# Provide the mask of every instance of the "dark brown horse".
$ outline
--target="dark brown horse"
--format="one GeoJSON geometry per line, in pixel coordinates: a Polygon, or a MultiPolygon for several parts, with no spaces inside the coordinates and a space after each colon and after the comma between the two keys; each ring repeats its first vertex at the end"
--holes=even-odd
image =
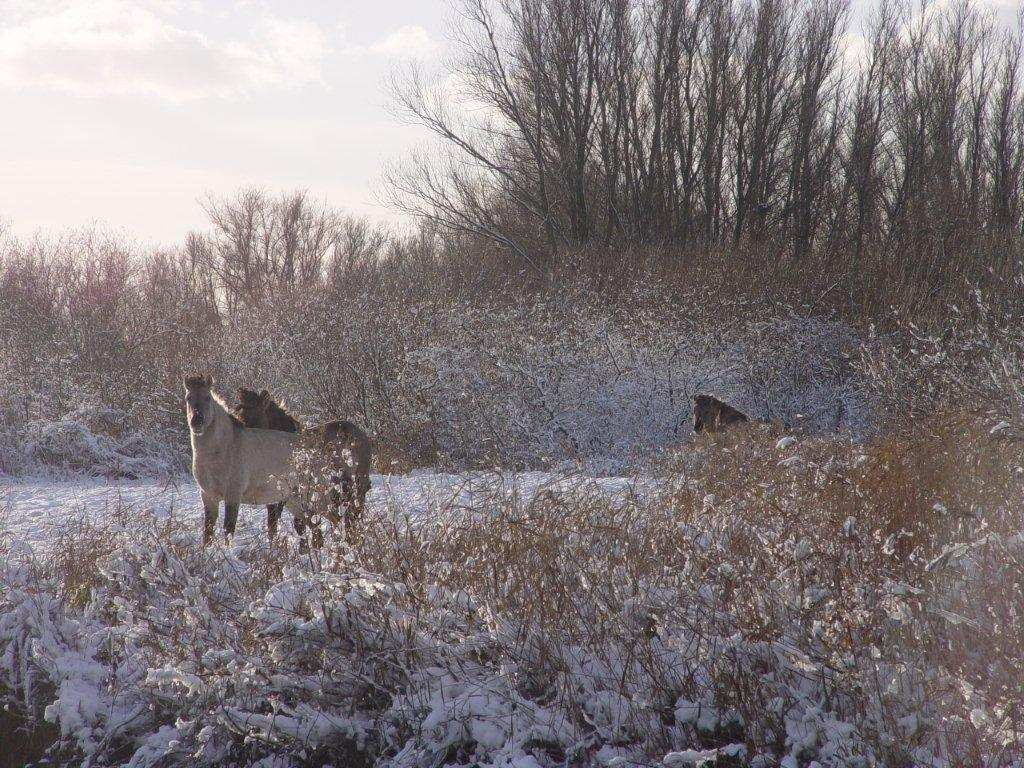
{"type": "Polygon", "coordinates": [[[708,395],[695,395],[694,400],[694,432],[702,432],[715,433],[734,425],[750,421],[745,414],[720,400],[708,395]]]}
{"type": "MultiPolygon", "coordinates": [[[[273,402],[266,388],[260,392],[240,387],[237,391],[238,404],[233,413],[245,427],[272,429],[296,434],[302,426],[282,408],[278,407],[272,413],[267,404],[273,402]]],[[[271,539],[275,538],[279,521],[284,505],[280,503],[267,504],[267,518],[268,534],[271,539]]],[[[296,530],[305,527],[296,519],[296,530]]]]}
{"type": "MultiPolygon", "coordinates": [[[[332,491],[331,498],[334,517],[341,519],[336,510],[343,508],[347,531],[352,528],[363,511],[366,494],[370,488],[369,472],[372,454],[371,442],[365,432],[356,425],[347,421],[334,421],[306,428],[264,389],[260,393],[247,389],[238,389],[239,405],[235,412],[245,426],[292,432],[301,432],[300,447],[326,459],[333,483],[340,483],[341,491],[332,491]]],[[[268,532],[271,537],[275,537],[282,505],[268,505],[268,532]]],[[[303,535],[306,526],[304,520],[295,519],[296,531],[303,535]]]]}

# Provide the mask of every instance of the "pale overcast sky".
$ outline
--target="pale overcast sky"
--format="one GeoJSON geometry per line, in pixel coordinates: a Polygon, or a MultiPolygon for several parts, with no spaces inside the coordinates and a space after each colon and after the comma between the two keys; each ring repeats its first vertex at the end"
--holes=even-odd
{"type": "Polygon", "coordinates": [[[449,10],[445,0],[377,0],[370,2],[115,0],[0,0],[0,220],[19,236],[103,222],[152,243],[179,243],[189,229],[205,226],[199,200],[206,192],[224,196],[250,184],[276,191],[302,188],[340,208],[384,220],[395,216],[377,202],[373,191],[383,163],[419,146],[426,137],[390,116],[384,84],[395,64],[411,57],[432,61],[443,55],[449,10]]]}
{"type": "MultiPolygon", "coordinates": [[[[386,77],[395,65],[414,57],[430,64],[444,55],[450,11],[447,0],[291,0],[0,0],[0,222],[20,236],[99,224],[125,230],[146,243],[179,243],[188,231],[206,225],[199,200],[207,193],[228,196],[243,186],[256,185],[275,191],[302,188],[338,207],[377,219],[395,218],[374,196],[382,164],[423,145],[426,137],[415,128],[398,123],[387,110],[386,77]]],[[[1007,18],[1022,0],[994,0],[1007,18]]]]}

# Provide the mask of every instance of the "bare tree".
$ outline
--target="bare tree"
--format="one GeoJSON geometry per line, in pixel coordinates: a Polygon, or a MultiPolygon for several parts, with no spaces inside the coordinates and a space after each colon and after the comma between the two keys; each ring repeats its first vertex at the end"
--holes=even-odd
{"type": "Polygon", "coordinates": [[[206,199],[205,208],[213,228],[209,234],[191,234],[187,241],[187,250],[194,262],[202,265],[216,277],[225,299],[232,309],[242,304],[258,303],[275,288],[293,288],[311,285],[320,281],[337,244],[344,222],[341,216],[324,205],[313,201],[303,191],[272,197],[259,189],[247,189],[230,200],[206,199]]]}
{"type": "Polygon", "coordinates": [[[486,238],[538,268],[568,252],[626,251],[637,245],[729,245],[741,242],[764,243],[769,251],[801,261],[817,249],[849,248],[857,259],[868,250],[906,261],[903,272],[935,277],[950,245],[965,253],[992,228],[1021,232],[1021,34],[999,32],[991,17],[964,0],[941,8],[884,0],[868,26],[862,54],[850,53],[847,0],[464,0],[456,80],[481,109],[471,117],[416,69],[395,80],[399,111],[440,138],[438,153],[393,168],[389,176],[397,203],[441,229],[486,238]]]}

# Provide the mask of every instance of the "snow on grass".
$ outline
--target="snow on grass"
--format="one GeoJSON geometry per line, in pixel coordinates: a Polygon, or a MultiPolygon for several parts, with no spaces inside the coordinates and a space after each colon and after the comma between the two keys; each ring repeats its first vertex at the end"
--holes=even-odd
{"type": "Polygon", "coordinates": [[[376,476],[360,538],[350,544],[334,536],[322,552],[303,555],[291,540],[267,547],[261,509],[247,509],[239,537],[204,548],[198,542],[199,514],[192,485],[19,483],[7,488],[10,510],[37,510],[23,537],[34,553],[0,549],[0,682],[60,728],[64,747],[95,765],[373,765],[382,768],[491,767],[748,765],[835,768],[908,765],[1020,768],[1024,735],[1016,673],[1022,649],[1019,602],[1024,566],[1015,447],[981,429],[954,424],[909,437],[862,445],[805,438],[779,445],[778,430],[754,427],[699,444],[706,461],[687,454],[658,481],[565,477],[537,472],[376,476]],[[59,529],[64,502],[96,522],[103,547],[31,536],[59,529]],[[76,570],[66,553],[96,553],[76,570]],[[50,545],[59,567],[45,564],[50,545]],[[780,467],[780,454],[801,459],[780,467]]]}
{"type": "MultiPolygon", "coordinates": [[[[10,540],[21,548],[36,549],[46,546],[55,529],[71,518],[81,518],[100,524],[116,509],[122,517],[135,514],[164,519],[181,512],[181,519],[188,525],[191,515],[197,530],[201,523],[201,504],[198,488],[191,476],[175,476],[166,481],[35,477],[0,477],[0,528],[10,540]]],[[[656,484],[651,480],[560,475],[546,472],[472,472],[459,474],[419,471],[405,475],[371,475],[372,488],[367,497],[368,510],[384,510],[399,519],[417,523],[432,519],[441,509],[447,513],[478,507],[481,501],[501,499],[528,501],[543,489],[551,493],[596,490],[619,496],[652,490],[656,484]]],[[[247,537],[263,535],[266,523],[265,507],[242,506],[236,534],[247,537]]]]}
{"type": "Polygon", "coordinates": [[[166,477],[181,469],[181,451],[172,446],[176,443],[171,430],[150,425],[150,429],[144,431],[131,424],[126,413],[109,405],[80,404],[61,416],[24,420],[20,417],[8,416],[0,406],[0,478],[4,473],[22,475],[36,473],[67,476],[110,476],[124,478],[143,478],[166,477]]]}

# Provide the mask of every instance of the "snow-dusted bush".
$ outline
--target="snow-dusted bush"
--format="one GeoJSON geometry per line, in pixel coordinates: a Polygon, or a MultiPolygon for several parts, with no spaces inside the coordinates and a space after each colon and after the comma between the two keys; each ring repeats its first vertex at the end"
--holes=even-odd
{"type": "Polygon", "coordinates": [[[910,413],[919,418],[943,409],[987,414],[1007,421],[1006,426],[1019,437],[1024,437],[1024,304],[1018,298],[1024,294],[1024,276],[1019,275],[1011,281],[1013,300],[999,302],[997,296],[975,290],[963,304],[949,306],[947,323],[940,327],[923,327],[910,322],[903,322],[885,345],[877,345],[863,368],[882,410],[889,413],[910,413]]]}
{"type": "Polygon", "coordinates": [[[781,422],[805,432],[863,434],[871,423],[870,397],[850,355],[860,355],[862,345],[844,324],[790,313],[745,320],[736,312],[673,300],[651,287],[614,306],[589,291],[533,296],[499,306],[465,301],[383,309],[313,298],[259,318],[266,334],[257,339],[235,337],[233,357],[245,365],[229,377],[257,381],[285,394],[298,409],[322,419],[335,415],[338,402],[352,403],[343,409],[368,425],[383,447],[396,443],[421,460],[459,468],[478,466],[581,466],[589,472],[619,471],[642,466],[652,454],[691,440],[693,395],[714,393],[759,419],[781,422]]]}
{"type": "Polygon", "coordinates": [[[581,322],[569,321],[578,311],[566,307],[529,336],[508,338],[502,327],[520,318],[478,320],[483,338],[462,351],[433,346],[418,353],[417,362],[429,371],[423,391],[445,455],[492,445],[499,460],[530,466],[544,460],[581,462],[588,471],[618,471],[643,465],[653,452],[678,446],[692,437],[694,394],[715,394],[759,420],[778,421],[818,433],[864,428],[868,420],[865,404],[858,397],[858,382],[841,370],[841,350],[852,345],[852,334],[842,325],[803,318],[778,318],[769,322],[712,326],[649,319],[645,328],[618,318],[587,318],[581,322]]]}
{"type": "Polygon", "coordinates": [[[64,285],[62,268],[32,264],[20,266],[0,324],[0,469],[20,473],[49,460],[82,471],[133,474],[154,471],[153,462],[186,468],[189,449],[181,409],[180,376],[200,368],[212,372],[229,398],[236,386],[268,387],[310,422],[348,417],[374,436],[381,470],[440,464],[453,469],[487,466],[579,467],[592,472],[641,471],[652,456],[691,440],[692,395],[714,394],[759,419],[780,422],[802,433],[863,435],[888,426],[893,415],[926,414],[945,406],[1000,410],[1000,418],[1019,421],[1024,410],[1020,376],[1024,354],[1019,306],[995,310],[993,296],[977,295],[970,306],[950,309],[948,327],[923,327],[888,318],[884,332],[761,301],[718,300],[706,291],[641,282],[617,288],[614,298],[572,278],[542,289],[475,296],[439,281],[417,286],[415,269],[291,290],[284,288],[250,305],[222,306],[183,259],[149,259],[133,272],[120,256],[64,285]],[[116,410],[124,430],[112,445],[72,414],[83,403],[116,410]],[[75,313],[61,303],[68,290],[74,293],[75,313]],[[35,276],[42,286],[25,287],[35,276]],[[140,434],[137,446],[126,436],[140,434]]]}
{"type": "Polygon", "coordinates": [[[29,702],[33,686],[68,744],[97,764],[144,766],[251,764],[271,756],[291,764],[372,764],[386,768],[441,766],[665,765],[847,766],[1019,766],[1024,755],[1018,661],[1024,652],[1020,608],[1024,561],[1018,504],[1022,490],[1019,452],[985,424],[959,421],[922,427],[911,437],[852,444],[809,437],[779,439],[778,429],[755,427],[716,441],[700,440],[657,491],[611,500],[585,485],[553,487],[528,501],[499,491],[471,506],[441,505],[430,522],[408,525],[399,507],[367,516],[362,536],[352,547],[336,540],[314,558],[248,541],[204,549],[176,524],[119,523],[90,598],[78,609],[56,598],[61,586],[11,555],[4,562],[0,598],[0,681],[29,702]]]}
{"type": "MultiPolygon", "coordinates": [[[[392,240],[330,215],[338,241],[326,240],[297,285],[262,261],[244,290],[214,263],[233,258],[228,238],[192,238],[185,250],[144,254],[112,233],[85,232],[29,243],[0,242],[0,472],[25,472],[50,461],[79,471],[138,474],[171,460],[180,469],[189,461],[181,401],[180,377],[200,369],[214,373],[228,396],[236,386],[268,387],[312,421],[349,417],[375,436],[382,470],[437,464],[457,469],[490,465],[581,466],[590,470],[641,470],[651,455],[689,440],[691,396],[697,391],[718,395],[758,418],[779,421],[805,432],[870,432],[901,412],[927,414],[948,403],[974,410],[994,408],[1011,423],[1024,413],[1021,277],[1019,268],[937,322],[933,303],[891,317],[869,301],[847,315],[858,331],[829,314],[830,299],[849,288],[848,308],[866,299],[840,280],[809,305],[793,308],[767,297],[757,284],[744,293],[721,274],[700,270],[700,257],[680,259],[678,269],[623,269],[620,281],[605,269],[600,278],[566,266],[541,281],[461,248],[472,243],[441,242],[424,229],[420,238],[392,240]],[[75,412],[83,405],[116,411],[121,434],[98,433],[75,412]],[[925,328],[909,320],[928,317],[925,328]]],[[[277,203],[257,194],[244,197],[277,211],[277,203]]],[[[621,264],[632,264],[640,254],[623,254],[621,264]]]]}
{"type": "Polygon", "coordinates": [[[58,419],[39,418],[18,424],[8,422],[0,432],[0,471],[12,474],[65,472],[75,474],[129,478],[164,476],[182,469],[181,451],[173,447],[173,438],[157,424],[144,431],[131,426],[123,412],[105,405],[80,405],[58,419]]]}
{"type": "MultiPolygon", "coordinates": [[[[639,286],[612,305],[594,291],[568,286],[565,291],[518,295],[497,304],[460,297],[425,297],[415,302],[379,304],[381,296],[320,291],[281,295],[278,300],[226,318],[186,365],[211,369],[229,398],[235,386],[269,387],[309,421],[352,418],[377,437],[381,469],[439,463],[455,469],[499,464],[521,466],[581,466],[590,471],[620,471],[641,466],[652,454],[691,439],[693,394],[717,394],[759,419],[780,421],[809,432],[863,432],[870,422],[867,392],[849,357],[862,349],[852,330],[841,323],[784,312],[759,316],[670,295],[653,286],[639,286]]],[[[150,350],[135,348],[129,367],[120,371],[121,359],[108,359],[112,371],[92,370],[77,343],[51,344],[52,359],[13,374],[1,384],[0,407],[5,413],[0,456],[7,471],[24,471],[34,463],[50,463],[83,471],[135,475],[157,469],[154,464],[186,466],[188,449],[180,402],[181,351],[174,341],[150,350]],[[93,428],[91,417],[113,409],[120,431],[93,428]]]]}

